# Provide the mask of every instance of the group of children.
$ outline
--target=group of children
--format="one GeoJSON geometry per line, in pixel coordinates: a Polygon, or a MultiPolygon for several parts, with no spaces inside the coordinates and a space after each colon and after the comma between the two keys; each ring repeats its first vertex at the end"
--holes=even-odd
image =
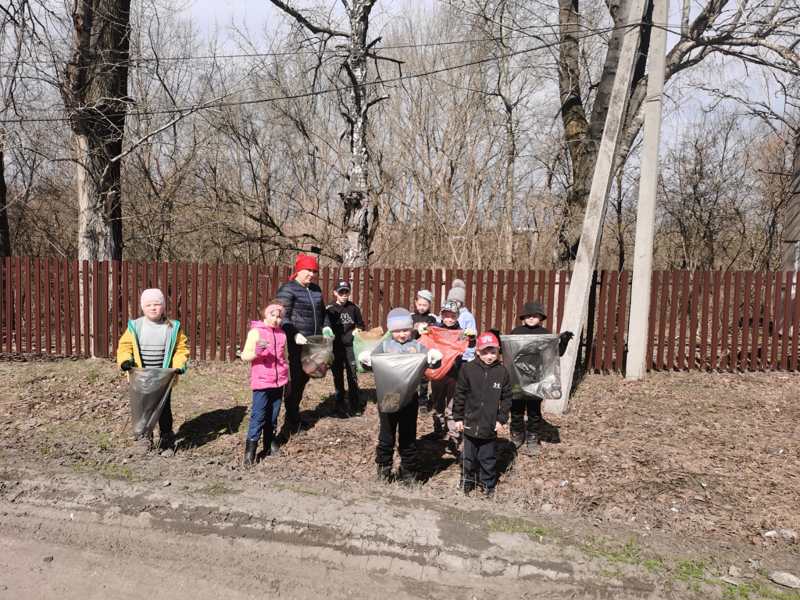
{"type": "MultiPolygon", "coordinates": [[[[333,339],[334,361],[332,366],[337,410],[342,416],[362,414],[364,407],[358,385],[357,361],[370,370],[373,355],[424,352],[428,368],[435,369],[441,365],[442,353],[419,342],[433,327],[459,331],[460,339],[465,340],[464,350],[445,374],[430,383],[422,379],[412,401],[395,412],[379,412],[379,430],[375,458],[378,478],[393,479],[392,466],[396,442],[401,463],[396,478],[406,483],[418,478],[416,439],[418,414],[433,412],[434,434],[446,439],[447,451],[462,458],[461,488],[467,495],[479,486],[487,497],[493,495],[496,484],[496,439],[498,431],[510,423],[510,436],[517,448],[524,446],[531,455],[537,453],[542,427],[541,398],[512,392],[510,376],[500,360],[500,344],[498,331],[477,332],[474,316],[465,305],[466,291],[463,281],[455,279],[437,318],[432,312],[433,293],[420,289],[414,300],[413,312],[403,308],[393,308],[387,315],[388,336],[373,349],[354,357],[353,338],[356,331],[365,328],[360,308],[350,300],[350,282],[339,281],[334,291],[334,302],[326,306],[324,316],[313,314],[314,327],[333,339]]],[[[240,358],[250,363],[251,411],[245,447],[244,465],[255,464],[258,444],[263,434],[263,455],[276,457],[280,452],[277,429],[282,399],[287,398],[287,421],[290,397],[295,397],[297,406],[307,377],[293,390],[296,369],[292,368],[292,348],[306,344],[306,336],[287,320],[287,306],[280,294],[263,309],[262,320],[252,322],[240,358]]],[[[179,322],[168,319],[164,313],[164,296],[159,290],[144,290],[141,300],[143,316],[130,322],[118,345],[117,361],[121,369],[163,367],[185,372],[189,354],[187,342],[179,322]]],[[[540,303],[528,302],[519,316],[523,323],[510,334],[549,334],[542,324],[548,315],[540,303]]],[[[159,423],[160,437],[158,448],[163,456],[175,452],[170,401],[166,402],[159,423]]],[[[305,289],[310,303],[320,302],[311,292],[320,288],[310,283],[317,264],[308,261],[297,271],[300,290],[305,289]],[[313,274],[302,282],[307,271],[313,274]]],[[[148,452],[152,447],[152,433],[137,441],[148,452]]],[[[573,334],[566,332],[561,335],[561,353],[573,334]]]]}

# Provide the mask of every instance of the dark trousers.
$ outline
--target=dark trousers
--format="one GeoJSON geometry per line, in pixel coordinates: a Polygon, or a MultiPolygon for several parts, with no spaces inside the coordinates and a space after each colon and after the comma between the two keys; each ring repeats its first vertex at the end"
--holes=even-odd
{"type": "Polygon", "coordinates": [[[412,401],[395,413],[385,413],[378,411],[380,427],[375,460],[379,466],[392,466],[395,441],[399,438],[398,443],[402,469],[412,472],[416,470],[416,441],[418,405],[417,401],[412,401]]]}
{"type": "Polygon", "coordinates": [[[519,395],[515,395],[512,400],[512,405],[510,413],[510,433],[513,435],[521,435],[525,433],[526,428],[524,419],[526,412],[528,417],[527,427],[527,431],[531,433],[537,432],[542,420],[541,406],[542,402],[542,398],[525,394],[519,395]]]}
{"type": "Polygon", "coordinates": [[[352,345],[347,346],[334,344],[334,360],[331,368],[333,375],[334,384],[337,395],[337,403],[344,403],[345,398],[344,381],[345,373],[347,380],[347,386],[349,402],[351,408],[358,408],[360,405],[360,399],[355,357],[352,345]]]}
{"type": "Polygon", "coordinates": [[[300,424],[300,413],[299,408],[304,389],[310,378],[302,369],[301,358],[301,346],[294,345],[289,350],[289,357],[290,379],[289,388],[285,398],[286,410],[286,416],[285,421],[290,424],[292,428],[300,424]]]}
{"type": "Polygon", "coordinates": [[[173,417],[171,407],[171,390],[167,393],[167,398],[158,421],[159,425],[159,434],[161,438],[170,438],[174,436],[173,429],[173,417]]]}
{"type": "Polygon", "coordinates": [[[479,471],[479,480],[485,489],[493,489],[497,483],[496,460],[496,439],[481,439],[468,436],[464,436],[463,451],[463,482],[477,483],[479,471]]]}
{"type": "Polygon", "coordinates": [[[265,432],[264,444],[267,449],[273,438],[278,420],[284,387],[253,390],[251,412],[247,437],[248,441],[258,441],[263,431],[265,432]]]}

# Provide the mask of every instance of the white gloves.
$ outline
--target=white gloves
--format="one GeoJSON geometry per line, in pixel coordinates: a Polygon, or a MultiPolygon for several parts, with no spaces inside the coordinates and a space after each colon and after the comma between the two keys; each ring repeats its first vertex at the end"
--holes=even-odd
{"type": "Polygon", "coordinates": [[[298,334],[295,334],[294,339],[295,344],[300,345],[306,345],[308,341],[306,337],[300,333],[296,333],[298,334]]]}
{"type": "Polygon", "coordinates": [[[427,354],[427,361],[430,366],[442,360],[443,354],[438,350],[434,348],[429,350],[427,354]]]}
{"type": "Polygon", "coordinates": [[[474,329],[470,328],[466,328],[463,332],[465,337],[476,337],[477,333],[474,329]]]}
{"type": "Polygon", "coordinates": [[[358,361],[363,365],[369,367],[371,366],[371,353],[369,350],[365,350],[360,353],[358,357],[358,361]]]}
{"type": "Polygon", "coordinates": [[[416,325],[416,329],[419,334],[422,335],[427,333],[428,331],[428,324],[424,322],[421,322],[416,325]]]}

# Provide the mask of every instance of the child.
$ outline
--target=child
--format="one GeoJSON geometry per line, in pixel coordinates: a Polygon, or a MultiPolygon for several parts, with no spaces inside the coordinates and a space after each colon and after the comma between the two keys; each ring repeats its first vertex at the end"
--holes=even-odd
{"type": "MultiPolygon", "coordinates": [[[[511,440],[518,449],[525,443],[528,455],[538,455],[539,447],[543,426],[543,419],[541,411],[542,398],[526,394],[515,393],[511,408],[510,427],[511,440]],[[527,441],[526,434],[525,415],[527,411],[527,441]]],[[[546,311],[541,302],[526,302],[519,317],[524,323],[514,328],[509,334],[514,335],[529,334],[533,335],[550,334],[549,330],[541,324],[547,317],[546,311]]],[[[567,345],[573,336],[571,332],[565,331],[560,336],[559,352],[562,356],[567,345]]]]}
{"type": "Polygon", "coordinates": [[[257,446],[263,430],[263,439],[264,455],[275,457],[280,455],[279,445],[275,435],[285,386],[290,378],[287,360],[287,337],[281,326],[284,314],[284,306],[273,300],[263,311],[263,321],[252,321],[241,355],[242,360],[251,363],[250,378],[252,393],[251,413],[245,447],[244,465],[251,465],[255,463],[257,446]]]}
{"type": "Polygon", "coordinates": [[[456,430],[464,433],[462,484],[464,493],[468,494],[475,489],[477,472],[480,466],[480,481],[487,499],[493,496],[497,482],[496,463],[496,434],[507,421],[512,399],[510,378],[507,369],[498,361],[500,344],[494,334],[488,331],[479,335],[476,346],[477,359],[462,366],[459,375],[453,410],[456,430]]]}
{"type": "Polygon", "coordinates": [[[335,336],[333,345],[334,359],[332,367],[336,398],[337,411],[341,417],[350,414],[360,415],[363,411],[360,397],[353,346],[353,332],[357,329],[363,330],[365,326],[360,308],[350,300],[351,288],[349,282],[342,280],[337,284],[334,294],[336,301],[326,307],[327,316],[335,336]],[[349,398],[349,402],[345,399],[344,380],[344,373],[346,373],[349,398]]]}
{"type": "MultiPolygon", "coordinates": [[[[456,456],[460,442],[460,435],[454,428],[454,422],[452,418],[452,408],[459,371],[463,362],[463,354],[461,359],[456,360],[451,369],[445,377],[431,383],[431,387],[434,413],[433,419],[434,433],[440,436],[446,433],[447,443],[447,451],[456,456]]],[[[469,349],[474,348],[475,342],[475,331],[463,330],[458,321],[459,305],[455,302],[447,300],[442,307],[440,315],[441,321],[437,326],[444,329],[460,331],[469,339],[469,349]]]]}
{"type": "MultiPolygon", "coordinates": [[[[397,437],[401,462],[399,477],[401,481],[408,483],[416,479],[417,462],[416,451],[417,402],[411,402],[396,413],[384,413],[379,410],[380,427],[376,451],[377,474],[380,479],[387,480],[391,478],[395,442],[397,437]]],[[[381,342],[372,352],[364,351],[357,358],[366,368],[372,365],[371,355],[385,353],[427,353],[428,365],[433,366],[443,358],[440,351],[434,349],[428,350],[412,337],[413,323],[411,313],[403,308],[394,308],[387,314],[387,328],[391,333],[391,337],[381,342]]]]}
{"type": "MultiPolygon", "coordinates": [[[[126,372],[133,368],[174,368],[181,374],[185,373],[190,352],[186,336],[181,329],[179,321],[166,318],[164,308],[165,300],[161,289],[146,289],[141,293],[140,304],[144,316],[128,322],[127,329],[118,341],[117,362],[121,369],[126,372]]],[[[174,455],[175,436],[173,430],[173,422],[170,391],[159,419],[159,440],[158,447],[161,456],[170,457],[174,455]]],[[[139,438],[136,443],[144,454],[152,449],[152,432],[139,438]]]]}
{"type": "MultiPolygon", "coordinates": [[[[414,311],[412,314],[412,320],[414,324],[414,330],[413,335],[414,339],[418,339],[420,335],[426,331],[429,326],[437,323],[437,317],[430,312],[433,301],[433,295],[431,291],[424,289],[417,292],[414,302],[414,311]]],[[[430,406],[428,394],[428,381],[423,378],[420,384],[419,391],[419,412],[426,415],[430,410],[430,406]]]]}
{"type": "MultiPolygon", "coordinates": [[[[451,285],[451,288],[447,295],[447,301],[451,301],[456,303],[458,307],[457,316],[458,314],[458,322],[461,328],[467,332],[471,332],[472,336],[477,335],[477,324],[474,316],[466,306],[466,286],[463,280],[459,279],[454,279],[451,285]]],[[[468,362],[473,360],[475,351],[474,347],[469,347],[462,357],[462,361],[468,362]]]]}

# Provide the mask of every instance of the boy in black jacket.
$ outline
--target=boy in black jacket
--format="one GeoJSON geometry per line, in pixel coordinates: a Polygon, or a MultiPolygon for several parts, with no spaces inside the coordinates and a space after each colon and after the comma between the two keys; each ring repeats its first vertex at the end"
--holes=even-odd
{"type": "MultiPolygon", "coordinates": [[[[532,455],[539,454],[539,446],[543,421],[541,410],[542,398],[525,394],[515,395],[511,408],[510,427],[511,440],[518,449],[525,443],[527,454],[532,455]],[[525,415],[526,411],[528,417],[526,434],[525,415]]],[[[541,324],[547,317],[546,311],[541,302],[526,302],[519,317],[524,323],[516,327],[509,333],[513,335],[523,335],[527,334],[538,335],[552,333],[541,324]]],[[[567,331],[560,334],[559,355],[563,354],[573,334],[567,331]]]]}
{"type": "MultiPolygon", "coordinates": [[[[419,339],[420,335],[426,331],[428,327],[437,324],[437,317],[431,313],[431,309],[433,302],[433,295],[430,290],[424,289],[418,291],[414,300],[414,309],[412,313],[412,321],[414,325],[413,339],[419,339]]],[[[426,415],[430,410],[430,403],[428,391],[428,381],[423,377],[419,387],[419,412],[426,415]]]]}
{"type": "Polygon", "coordinates": [[[462,483],[464,493],[468,494],[475,489],[477,471],[480,466],[480,480],[486,497],[493,496],[497,481],[496,462],[496,432],[504,426],[507,421],[512,399],[512,392],[509,374],[504,366],[498,361],[500,344],[496,336],[490,332],[484,332],[476,339],[477,359],[462,365],[459,373],[453,409],[456,430],[464,432],[462,483]]]}
{"type": "Polygon", "coordinates": [[[351,288],[349,282],[343,280],[338,282],[334,294],[336,301],[326,307],[327,316],[335,335],[333,344],[334,360],[331,368],[333,373],[334,384],[336,392],[336,403],[337,411],[341,416],[345,416],[349,413],[359,415],[363,413],[358,383],[355,358],[353,350],[353,332],[357,329],[364,330],[363,318],[359,307],[350,300],[351,288]],[[349,402],[345,399],[344,380],[344,373],[346,372],[349,402]]]}

